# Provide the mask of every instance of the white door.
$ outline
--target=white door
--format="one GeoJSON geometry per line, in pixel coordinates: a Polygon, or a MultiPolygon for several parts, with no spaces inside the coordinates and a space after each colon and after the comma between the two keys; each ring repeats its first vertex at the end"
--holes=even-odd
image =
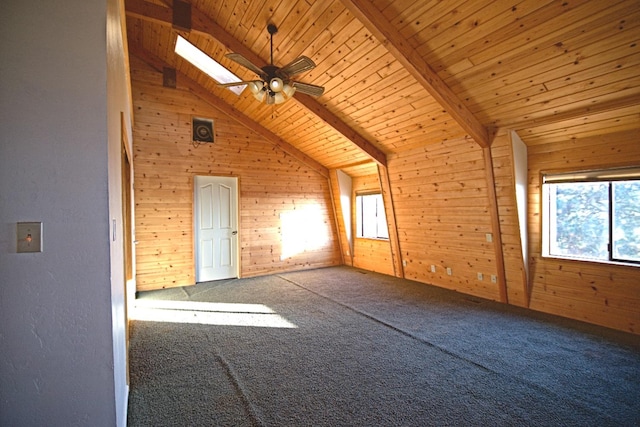
{"type": "Polygon", "coordinates": [[[237,224],[238,220],[237,193],[237,178],[229,177],[195,176],[195,184],[194,205],[196,276],[196,282],[200,282],[238,277],[238,239],[237,224]]]}

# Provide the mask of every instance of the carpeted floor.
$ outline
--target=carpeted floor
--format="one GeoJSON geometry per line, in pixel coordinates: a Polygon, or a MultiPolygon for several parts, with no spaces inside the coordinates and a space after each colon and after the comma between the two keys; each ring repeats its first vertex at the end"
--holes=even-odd
{"type": "Polygon", "coordinates": [[[640,337],[499,304],[421,284],[347,267],[338,267],[247,279],[211,282],[190,287],[140,293],[136,317],[152,320],[132,320],[130,357],[131,379],[128,426],[413,426],[440,425],[640,426],[640,337]]]}

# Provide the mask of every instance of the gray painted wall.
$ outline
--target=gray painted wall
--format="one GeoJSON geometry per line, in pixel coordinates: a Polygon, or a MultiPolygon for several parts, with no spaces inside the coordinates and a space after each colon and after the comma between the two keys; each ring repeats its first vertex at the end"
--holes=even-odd
{"type": "MultiPolygon", "coordinates": [[[[124,320],[112,319],[112,312],[121,314],[122,296],[113,292],[111,276],[123,270],[121,264],[113,268],[109,257],[122,241],[111,242],[111,210],[120,209],[118,180],[110,181],[109,176],[118,174],[112,146],[119,143],[109,130],[112,125],[117,102],[108,102],[107,68],[107,1],[101,0],[35,1],[31,0],[4,0],[0,23],[0,273],[0,425],[40,426],[45,425],[122,425],[126,417],[126,391],[123,348],[124,320]],[[16,254],[16,224],[20,221],[41,221],[43,225],[43,253],[16,254]]],[[[116,63],[109,72],[117,74],[120,64],[116,63]]],[[[110,6],[119,1],[109,0],[110,6]]]]}

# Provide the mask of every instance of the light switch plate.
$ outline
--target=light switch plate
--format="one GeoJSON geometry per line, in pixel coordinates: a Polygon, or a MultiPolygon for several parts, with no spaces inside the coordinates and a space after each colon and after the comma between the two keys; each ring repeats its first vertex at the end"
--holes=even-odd
{"type": "Polygon", "coordinates": [[[17,252],[20,253],[42,252],[42,222],[17,222],[17,252]]]}

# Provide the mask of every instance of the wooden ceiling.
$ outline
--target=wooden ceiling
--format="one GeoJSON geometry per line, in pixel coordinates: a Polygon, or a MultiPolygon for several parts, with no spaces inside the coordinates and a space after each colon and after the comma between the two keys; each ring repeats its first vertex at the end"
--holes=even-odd
{"type": "Polygon", "coordinates": [[[555,138],[564,139],[640,127],[640,2],[636,0],[613,1],[591,0],[446,0],[191,0],[191,31],[179,30],[172,26],[172,1],[126,0],[129,51],[157,68],[173,67],[192,90],[221,101],[221,106],[255,124],[255,128],[295,147],[327,168],[340,168],[354,175],[368,174],[376,162],[384,164],[387,156],[427,144],[472,137],[480,146],[489,146],[495,129],[501,127],[517,130],[526,144],[533,145],[555,138]],[[281,66],[301,55],[311,57],[318,67],[295,78],[300,81],[326,87],[325,93],[318,99],[296,93],[294,99],[273,107],[258,103],[247,89],[240,96],[220,86],[173,52],[178,33],[242,78],[252,80],[256,75],[224,57],[227,52],[239,52],[260,67],[270,62],[268,23],[276,24],[278,32],[274,37],[274,63],[281,66]]]}

